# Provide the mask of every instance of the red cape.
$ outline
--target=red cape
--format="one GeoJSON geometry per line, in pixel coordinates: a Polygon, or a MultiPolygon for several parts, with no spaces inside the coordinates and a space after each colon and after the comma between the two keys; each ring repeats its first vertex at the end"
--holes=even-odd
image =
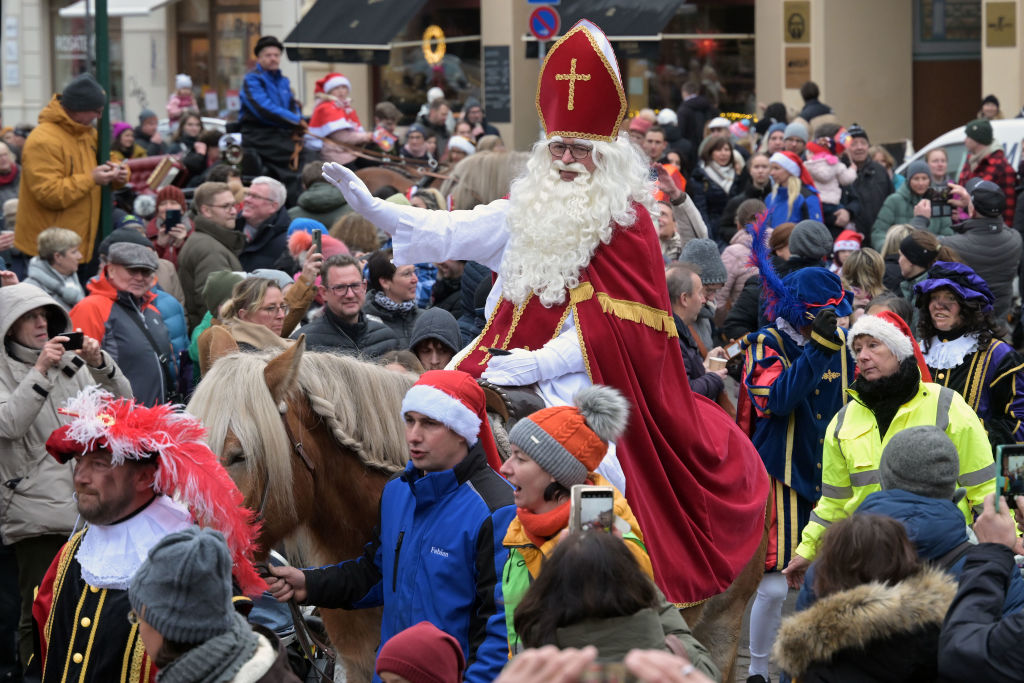
{"type": "Polygon", "coordinates": [[[511,303],[503,299],[489,320],[480,344],[457,367],[479,377],[487,362],[482,346],[538,349],[560,330],[564,309],[571,306],[591,381],[617,388],[632,404],[629,427],[617,444],[617,453],[627,480],[626,497],[640,523],[657,582],[670,601],[690,605],[725,591],[756,551],[763,534],[769,480],[761,460],[748,438],[718,405],[690,391],[670,309],[661,248],[648,211],[636,204],[637,220],[631,227],[617,227],[610,243],[599,247],[566,305],[544,310],[533,297],[519,315],[511,303]]]}

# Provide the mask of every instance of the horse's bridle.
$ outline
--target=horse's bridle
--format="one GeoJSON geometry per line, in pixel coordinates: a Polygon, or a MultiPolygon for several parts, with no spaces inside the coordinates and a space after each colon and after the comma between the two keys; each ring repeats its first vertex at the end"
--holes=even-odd
{"type": "MultiPolygon", "coordinates": [[[[303,654],[309,661],[312,668],[324,683],[333,683],[333,677],[318,666],[315,657],[317,650],[325,653],[328,657],[332,668],[336,658],[336,654],[333,649],[311,632],[297,604],[294,599],[289,599],[288,604],[297,638],[303,654]]],[[[281,414],[281,421],[293,452],[297,454],[313,477],[317,468],[306,452],[300,439],[296,439],[287,419],[287,411],[281,414]]],[[[254,522],[261,524],[264,520],[264,513],[269,491],[269,475],[266,475],[263,489],[254,522]]],[[[265,570],[269,573],[269,567],[265,570]]]]}

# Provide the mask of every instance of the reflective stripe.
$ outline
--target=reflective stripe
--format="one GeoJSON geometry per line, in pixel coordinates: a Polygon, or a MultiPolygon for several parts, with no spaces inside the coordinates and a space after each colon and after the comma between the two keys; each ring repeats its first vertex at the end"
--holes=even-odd
{"type": "Polygon", "coordinates": [[[880,483],[879,469],[872,470],[854,473],[850,473],[850,481],[853,486],[866,486],[880,483]]]}
{"type": "Polygon", "coordinates": [[[959,486],[969,487],[979,485],[995,478],[996,474],[995,462],[981,469],[970,473],[961,474],[958,480],[959,486]]]}
{"type": "Polygon", "coordinates": [[[813,511],[812,511],[809,518],[809,522],[814,522],[824,527],[830,527],[831,522],[823,519],[819,516],[813,511]]]}
{"type": "Polygon", "coordinates": [[[853,492],[852,487],[841,487],[823,483],[822,486],[822,496],[834,499],[847,499],[853,497],[853,492]]]}
{"type": "Polygon", "coordinates": [[[953,398],[954,391],[948,387],[942,386],[939,391],[939,395],[937,404],[936,419],[935,425],[944,432],[949,426],[949,412],[953,398]]]}
{"type": "Polygon", "coordinates": [[[838,436],[845,419],[846,413],[850,405],[849,403],[845,403],[836,416],[836,425],[834,429],[833,436],[835,440],[841,456],[845,457],[842,450],[842,443],[838,436]]]}

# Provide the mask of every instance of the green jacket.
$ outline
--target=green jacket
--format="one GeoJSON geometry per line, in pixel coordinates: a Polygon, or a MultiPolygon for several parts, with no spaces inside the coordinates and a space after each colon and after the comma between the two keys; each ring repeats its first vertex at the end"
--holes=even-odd
{"type": "Polygon", "coordinates": [[[823,532],[831,523],[850,516],[869,494],[880,490],[879,466],[883,449],[895,434],[908,427],[934,425],[942,427],[958,450],[960,461],[960,472],[957,485],[966,489],[966,495],[958,504],[968,524],[972,523],[972,508],[980,511],[984,496],[995,491],[995,466],[989,440],[980,420],[957,391],[932,383],[921,382],[917,393],[911,400],[899,407],[884,437],[880,435],[874,413],[863,404],[855,390],[847,390],[852,399],[832,420],[827,429],[823,448],[822,471],[822,496],[803,531],[796,553],[809,560],[815,559],[823,532]]]}
{"type": "MultiPolygon", "coordinates": [[[[894,225],[903,224],[910,224],[914,216],[914,206],[923,198],[910,192],[909,182],[904,184],[886,198],[876,218],[871,235],[871,241],[875,249],[881,251],[887,231],[894,225]]],[[[929,219],[928,230],[937,235],[953,235],[951,217],[937,217],[929,219]]]]}
{"type": "Polygon", "coordinates": [[[598,662],[617,662],[622,660],[631,649],[652,649],[669,651],[664,638],[673,634],[682,642],[688,658],[696,669],[713,680],[720,681],[721,675],[713,661],[709,652],[694,636],[677,608],[665,600],[659,593],[661,604],[658,609],[646,608],[627,616],[588,620],[557,629],[555,644],[560,648],[582,648],[591,644],[598,649],[598,662]]]}

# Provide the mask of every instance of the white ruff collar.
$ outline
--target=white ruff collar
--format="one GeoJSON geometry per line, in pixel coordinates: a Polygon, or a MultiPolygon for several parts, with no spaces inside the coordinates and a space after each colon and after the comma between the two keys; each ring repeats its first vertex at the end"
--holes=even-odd
{"type": "Polygon", "coordinates": [[[922,352],[927,366],[936,369],[950,369],[961,365],[966,357],[978,350],[978,334],[966,334],[958,338],[943,342],[936,336],[931,339],[931,349],[925,353],[922,343],[922,352]]]}
{"type": "Polygon", "coordinates": [[[114,525],[89,525],[75,557],[82,567],[82,575],[87,583],[98,588],[126,590],[134,574],[147,557],[149,550],[168,534],[182,530],[193,525],[191,514],[185,507],[164,495],[159,495],[143,510],[129,519],[114,525]]]}
{"type": "Polygon", "coordinates": [[[774,322],[779,330],[783,332],[795,343],[800,347],[803,347],[808,341],[806,337],[805,337],[797,331],[783,318],[777,318],[774,322]]]}

